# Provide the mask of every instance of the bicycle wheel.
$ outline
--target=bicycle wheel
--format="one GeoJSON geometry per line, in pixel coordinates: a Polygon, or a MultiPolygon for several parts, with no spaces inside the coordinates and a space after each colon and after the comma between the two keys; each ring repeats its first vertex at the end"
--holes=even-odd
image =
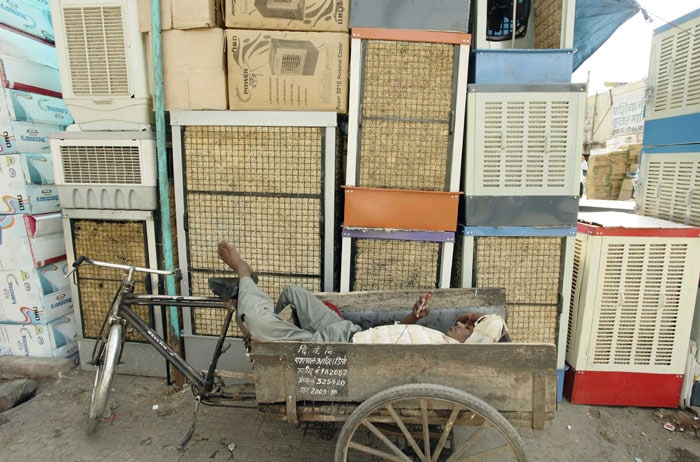
{"type": "Polygon", "coordinates": [[[335,454],[335,462],[367,460],[418,461],[422,462],[475,460],[482,461],[527,461],[524,445],[518,433],[500,413],[484,401],[466,392],[449,387],[431,384],[407,384],[385,390],[371,397],[359,405],[346,421],[339,434],[335,454]]]}
{"type": "Polygon", "coordinates": [[[110,389],[116,372],[122,345],[122,334],[123,326],[119,323],[115,323],[110,328],[108,337],[106,342],[98,340],[101,344],[94,353],[93,362],[96,367],[95,379],[92,392],[85,424],[85,430],[87,434],[91,434],[95,429],[100,419],[103,418],[108,404],[110,389]]]}

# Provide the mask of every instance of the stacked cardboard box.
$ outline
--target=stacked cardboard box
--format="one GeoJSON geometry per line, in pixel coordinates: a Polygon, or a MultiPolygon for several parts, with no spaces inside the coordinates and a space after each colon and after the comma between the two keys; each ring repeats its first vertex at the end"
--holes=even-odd
{"type": "Polygon", "coordinates": [[[77,358],[72,302],[68,281],[64,276],[67,272],[59,199],[54,182],[53,168],[48,139],[50,133],[62,130],[73,121],[61,97],[61,89],[55,49],[51,43],[53,34],[49,12],[34,2],[0,2],[0,127],[3,139],[0,143],[0,305],[0,355],[14,355],[77,358]],[[32,20],[18,23],[19,14],[32,20]]]}
{"type": "MultiPolygon", "coordinates": [[[[349,43],[347,15],[349,0],[333,1],[331,11],[319,7],[328,2],[315,0],[261,8],[255,0],[240,0],[223,4],[216,0],[165,0],[161,4],[163,77],[165,110],[282,110],[346,112],[348,84],[349,43]]],[[[150,32],[150,1],[139,0],[139,26],[143,32],[150,32]]]]}
{"type": "Polygon", "coordinates": [[[622,191],[622,199],[630,192],[630,182],[628,179],[628,175],[635,170],[639,162],[640,145],[632,145],[628,146],[624,146],[613,152],[590,155],[588,162],[588,173],[586,179],[587,199],[612,200],[620,199],[622,191]],[[623,183],[628,180],[623,191],[623,183]]]}

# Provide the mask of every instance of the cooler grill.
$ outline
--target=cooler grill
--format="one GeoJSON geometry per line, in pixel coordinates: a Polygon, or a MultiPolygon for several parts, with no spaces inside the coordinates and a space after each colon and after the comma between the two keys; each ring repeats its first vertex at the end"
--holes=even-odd
{"type": "Polygon", "coordinates": [[[107,95],[130,96],[129,76],[125,43],[124,19],[121,5],[107,6],[64,7],[63,11],[66,42],[73,93],[77,96],[107,95]]]}
{"type": "Polygon", "coordinates": [[[62,164],[63,179],[66,184],[141,184],[142,180],[141,173],[141,157],[139,148],[135,146],[118,146],[96,145],[94,146],[60,146],[60,153],[62,164]]]}
{"type": "MultiPolygon", "coordinates": [[[[259,276],[259,286],[275,301],[285,284],[297,284],[313,291],[321,291],[323,259],[323,214],[324,129],[316,127],[208,126],[183,126],[183,153],[190,290],[193,295],[208,295],[207,278],[213,275],[234,275],[216,256],[216,243],[222,239],[234,242],[259,276]]],[[[218,335],[223,316],[218,310],[194,309],[192,322],[194,334],[218,335]]],[[[241,335],[234,323],[231,327],[231,335],[241,335]]]]}

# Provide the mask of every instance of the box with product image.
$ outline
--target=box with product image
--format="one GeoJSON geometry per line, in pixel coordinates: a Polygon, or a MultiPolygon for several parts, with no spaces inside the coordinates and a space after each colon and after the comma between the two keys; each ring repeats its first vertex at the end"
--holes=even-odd
{"type": "Polygon", "coordinates": [[[48,8],[39,7],[38,3],[13,0],[0,0],[0,23],[7,25],[19,31],[41,38],[50,42],[54,42],[54,31],[50,13],[48,8]]]}
{"type": "Polygon", "coordinates": [[[290,30],[324,32],[349,32],[349,8],[350,0],[226,0],[224,10],[226,28],[264,29],[269,30],[290,30]]]}
{"type": "Polygon", "coordinates": [[[24,154],[9,154],[0,156],[0,214],[37,214],[53,212],[59,212],[61,207],[58,196],[57,188],[54,184],[53,168],[50,154],[26,153],[24,154]]]}
{"type": "Polygon", "coordinates": [[[36,357],[60,357],[72,359],[77,361],[77,337],[75,315],[72,313],[44,324],[32,324],[0,323],[0,355],[6,355],[36,357]]]}
{"type": "Polygon", "coordinates": [[[20,323],[39,324],[48,322],[71,313],[73,309],[69,281],[65,276],[69,272],[66,259],[40,268],[6,269],[0,270],[0,321],[20,323]]]}
{"type": "Polygon", "coordinates": [[[283,110],[347,112],[349,40],[348,34],[327,32],[294,32],[251,30],[236,30],[226,29],[227,46],[229,110],[283,110]]]}
{"type": "Polygon", "coordinates": [[[0,52],[6,55],[9,55],[36,62],[53,68],[58,70],[58,62],[57,53],[54,45],[39,38],[21,33],[7,26],[0,23],[0,52]]]}
{"type": "Polygon", "coordinates": [[[66,255],[61,213],[49,213],[36,215],[0,215],[0,267],[7,269],[31,266],[36,268],[65,259],[66,255]]]}
{"type": "Polygon", "coordinates": [[[7,115],[0,115],[0,149],[0,154],[29,153],[50,153],[50,148],[49,135],[53,132],[64,131],[62,126],[10,120],[7,115]]]}
{"type": "Polygon", "coordinates": [[[0,98],[0,116],[7,115],[11,120],[32,122],[45,124],[66,126],[72,124],[73,120],[63,100],[55,97],[24,91],[2,88],[3,95],[0,98]]]}
{"type": "MultiPolygon", "coordinates": [[[[225,39],[224,30],[219,28],[204,29],[179,30],[175,29],[162,32],[162,45],[164,104],[166,110],[227,110],[227,85],[225,39]]],[[[153,85],[152,65],[149,65],[149,80],[152,89],[153,85]]],[[[149,63],[153,62],[149,47],[149,63]]]]}

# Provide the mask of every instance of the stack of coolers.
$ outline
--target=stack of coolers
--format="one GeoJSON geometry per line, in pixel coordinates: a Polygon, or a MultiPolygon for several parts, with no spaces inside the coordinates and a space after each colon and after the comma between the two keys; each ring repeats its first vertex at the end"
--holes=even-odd
{"type": "MultiPolygon", "coordinates": [[[[232,276],[231,270],[217,258],[216,245],[221,238],[233,242],[258,274],[258,284],[274,301],[286,285],[296,284],[313,291],[331,291],[337,287],[335,268],[335,243],[339,238],[336,213],[342,163],[338,116],[347,112],[349,44],[349,0],[290,0],[243,0],[225,2],[173,0],[161,3],[163,29],[162,33],[165,104],[172,136],[173,174],[179,266],[185,274],[180,287],[182,294],[211,295],[207,282],[209,276],[232,276]],[[184,22],[213,7],[220,11],[212,27],[185,29],[184,22]]],[[[182,336],[190,362],[205,365],[224,316],[220,310],[196,308],[183,310],[182,336]]],[[[227,369],[251,368],[235,322],[229,329],[234,352],[223,359],[227,369]]]]}
{"type": "MultiPolygon", "coordinates": [[[[138,30],[138,6],[136,0],[55,0],[51,4],[63,98],[75,122],[64,131],[51,134],[50,142],[56,186],[62,209],[61,213],[68,264],[82,255],[97,260],[155,268],[159,266],[157,248],[158,201],[155,136],[153,125],[152,95],[148,88],[147,38],[138,30]]],[[[73,298],[81,363],[87,367],[92,349],[123,273],[118,270],[87,267],[77,273],[71,288],[73,298]]],[[[137,334],[127,333],[126,351],[135,359],[122,368],[124,372],[160,376],[165,374],[164,360],[152,351],[137,334]]],[[[157,331],[164,333],[161,311],[139,312],[157,331]]],[[[158,278],[137,282],[138,292],[158,292],[158,278]]]]}
{"type": "Polygon", "coordinates": [[[462,178],[463,197],[459,218],[453,287],[502,287],[506,289],[508,325],[513,341],[554,343],[558,349],[558,400],[562,398],[565,363],[564,356],[574,239],[576,234],[583,126],[586,94],[586,85],[571,84],[573,56],[573,13],[570,2],[525,0],[498,2],[475,0],[473,12],[473,42],[469,78],[462,178]]]}
{"type": "Polygon", "coordinates": [[[573,293],[571,304],[572,316],[566,360],[572,367],[567,377],[567,396],[577,403],[667,407],[686,406],[700,402],[697,380],[700,371],[697,351],[700,310],[698,302],[700,206],[700,136],[699,60],[700,43],[689,31],[700,31],[700,9],[655,30],[653,35],[648,85],[650,96],[647,100],[637,196],[637,215],[618,218],[612,214],[595,214],[579,224],[573,293]],[[591,266],[596,261],[600,267],[591,266]]]}
{"type": "Polygon", "coordinates": [[[459,183],[470,38],[468,31],[469,5],[462,1],[419,2],[396,9],[391,1],[354,0],[351,5],[351,51],[347,165],[344,192],[340,291],[347,291],[449,287],[450,282],[459,199],[459,183]]]}
{"type": "Polygon", "coordinates": [[[49,133],[61,130],[72,121],[62,100],[57,60],[49,11],[36,2],[2,1],[0,7],[0,125],[3,139],[0,145],[0,299],[0,355],[77,358],[76,331],[69,285],[63,232],[61,224],[59,199],[55,183],[48,138],[49,133]]]}

